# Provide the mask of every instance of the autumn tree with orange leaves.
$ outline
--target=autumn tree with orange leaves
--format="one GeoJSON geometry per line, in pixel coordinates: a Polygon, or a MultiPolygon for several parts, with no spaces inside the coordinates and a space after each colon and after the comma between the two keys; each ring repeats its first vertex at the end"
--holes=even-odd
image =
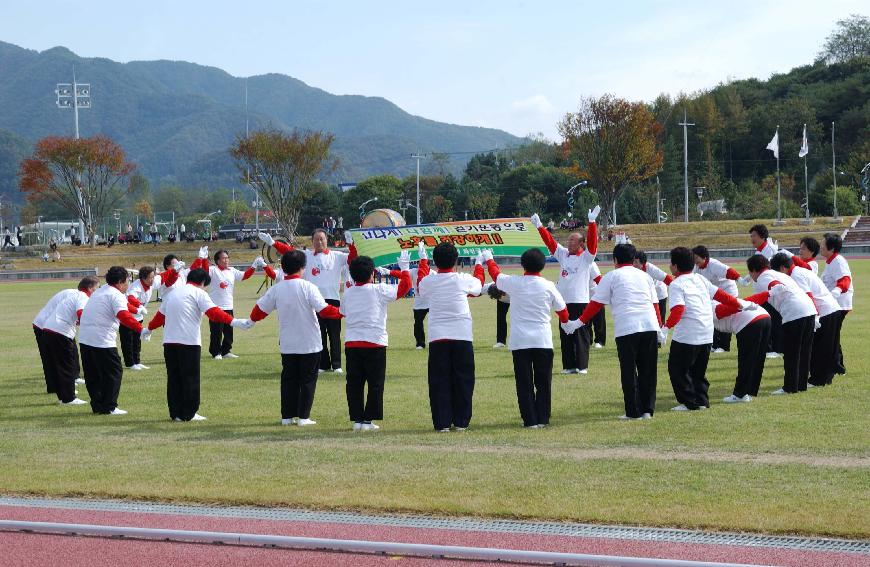
{"type": "Polygon", "coordinates": [[[95,231],[96,223],[107,215],[111,210],[130,190],[126,180],[135,169],[135,165],[127,161],[123,148],[107,137],[99,135],[91,138],[47,137],[38,142],[31,157],[22,161],[19,171],[19,185],[29,201],[48,199],[58,202],[83,222],[92,247],[96,246],[95,231]]]}
{"type": "Polygon", "coordinates": [[[598,98],[583,98],[576,113],[568,113],[558,125],[558,129],[565,141],[564,147],[572,164],[569,170],[582,179],[586,179],[599,197],[602,210],[610,221],[614,203],[626,185],[643,181],[653,176],[661,169],[664,154],[658,146],[658,139],[663,130],[647,106],[642,103],[633,103],[608,94],[598,98]]]}

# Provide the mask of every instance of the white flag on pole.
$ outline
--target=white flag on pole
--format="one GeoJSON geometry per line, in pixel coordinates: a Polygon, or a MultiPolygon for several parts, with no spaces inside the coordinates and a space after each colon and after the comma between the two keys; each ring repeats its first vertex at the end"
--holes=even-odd
{"type": "Polygon", "coordinates": [[[778,129],[770,142],[766,147],[766,149],[771,150],[776,158],[778,158],[779,149],[778,136],[778,129]]]}
{"type": "Polygon", "coordinates": [[[808,141],[806,128],[806,124],[804,124],[802,143],[799,153],[799,157],[803,157],[807,155],[809,151],[808,145],[808,141]]]}

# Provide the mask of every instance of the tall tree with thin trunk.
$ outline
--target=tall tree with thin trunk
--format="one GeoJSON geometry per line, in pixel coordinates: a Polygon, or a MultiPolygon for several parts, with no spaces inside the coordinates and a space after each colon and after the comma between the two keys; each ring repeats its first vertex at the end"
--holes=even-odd
{"type": "Polygon", "coordinates": [[[319,187],[314,181],[317,174],[334,170],[338,163],[330,155],[330,148],[335,136],[321,131],[294,131],[289,134],[276,129],[254,131],[248,137],[239,136],[230,151],[245,183],[249,183],[256,191],[259,197],[274,213],[283,234],[292,242],[295,238],[301,210],[304,203],[318,191],[319,187]]]}
{"type": "Polygon", "coordinates": [[[58,202],[77,218],[83,220],[92,247],[96,246],[95,232],[97,223],[106,216],[124,197],[130,189],[126,182],[136,166],[127,160],[123,148],[107,137],[99,135],[91,138],[45,137],[37,143],[32,156],[22,161],[19,170],[19,186],[29,200],[49,199],[58,202]]]}

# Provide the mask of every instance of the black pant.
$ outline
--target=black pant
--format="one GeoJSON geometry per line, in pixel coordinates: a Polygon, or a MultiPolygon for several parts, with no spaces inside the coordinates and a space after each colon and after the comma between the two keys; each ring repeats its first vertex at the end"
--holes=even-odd
{"type": "Polygon", "coordinates": [[[507,315],[511,304],[501,301],[496,301],[497,308],[496,335],[496,342],[498,343],[507,344],[507,334],[508,330],[507,315]]]}
{"type": "Polygon", "coordinates": [[[603,346],[606,344],[606,319],[605,308],[603,305],[602,307],[592,320],[590,330],[590,338],[591,342],[599,344],[603,346]]]}
{"type": "MultiPolygon", "coordinates": [[[[231,352],[233,341],[233,327],[229,324],[209,320],[210,333],[209,352],[213,358],[219,354],[222,356],[231,352]]],[[[233,316],[233,310],[224,310],[231,316],[233,316]]]]}
{"type": "Polygon", "coordinates": [[[808,382],[816,386],[823,386],[832,383],[833,377],[836,371],[837,357],[837,329],[838,323],[841,319],[840,315],[841,311],[837,311],[820,318],[821,327],[813,333],[810,366],[810,374],[808,382]]]}
{"type": "Polygon", "coordinates": [[[201,347],[195,345],[165,344],[164,349],[167,377],[167,399],[170,418],[188,421],[197,413],[200,405],[200,367],[201,347]]]}
{"type": "Polygon", "coordinates": [[[761,305],[767,311],[771,318],[771,335],[768,347],[768,352],[784,353],[783,346],[782,326],[783,324],[781,314],[769,303],[767,302],[761,305]]]}
{"type": "Polygon", "coordinates": [[[733,395],[737,397],[742,397],[748,394],[754,397],[758,395],[764,368],[771,329],[771,322],[769,318],[763,318],[749,324],[736,334],[736,339],[738,354],[738,368],[733,395]]]}
{"type": "MultiPolygon", "coordinates": [[[[341,324],[340,319],[325,319],[318,316],[318,321],[320,328],[322,343],[322,350],[320,354],[320,369],[325,370],[336,369],[341,368],[341,324]]],[[[338,308],[340,305],[340,300],[326,299],[327,304],[332,305],[338,308]]]]}
{"type": "Polygon", "coordinates": [[[119,328],[119,333],[122,353],[125,366],[129,368],[136,364],[140,364],[141,342],[140,334],[122,325],[119,328]]]}
{"type": "Polygon", "coordinates": [[[668,368],[670,379],[677,401],[691,410],[696,410],[702,407],[709,407],[708,391],[709,383],[705,376],[711,348],[711,344],[691,345],[672,340],[668,361],[668,368]]]}
{"type": "Polygon", "coordinates": [[[467,429],[472,415],[472,401],[475,382],[475,367],[472,341],[446,340],[430,342],[428,361],[428,386],[433,425],[436,430],[448,428],[452,425],[467,429]]]}
{"type": "Polygon", "coordinates": [[[107,414],[116,409],[123,373],[121,360],[116,347],[101,348],[80,344],[81,362],[87,389],[90,397],[90,404],[93,412],[99,414],[107,414]]]}
{"type": "Polygon", "coordinates": [[[836,331],[836,347],[837,351],[836,355],[835,372],[836,374],[843,375],[847,373],[844,365],[844,360],[841,343],[841,332],[844,321],[849,312],[849,311],[842,310],[838,312],[838,317],[836,331]]]}
{"type": "Polygon", "coordinates": [[[784,376],[783,391],[790,393],[807,390],[807,386],[812,349],[814,322],[815,317],[811,315],[782,324],[782,334],[784,369],[784,376]]]}
{"type": "Polygon", "coordinates": [[[417,347],[425,347],[425,336],[424,321],[430,309],[426,308],[426,309],[413,309],[414,323],[413,331],[417,347]]]}
{"type": "Polygon", "coordinates": [[[659,307],[660,323],[663,325],[667,317],[667,312],[668,298],[663,298],[658,301],[659,307]]]}
{"type": "Polygon", "coordinates": [[[282,419],[300,418],[309,419],[314,398],[318,375],[318,365],[321,358],[321,352],[304,354],[282,354],[281,393],[281,409],[282,419]]]}
{"type": "Polygon", "coordinates": [[[517,397],[520,412],[524,426],[545,425],[549,423],[551,411],[551,390],[553,359],[553,350],[542,348],[512,350],[517,397]]]}
{"type": "Polygon", "coordinates": [[[718,348],[730,353],[731,337],[731,333],[727,333],[714,330],[712,348],[716,350],[718,348]]]}
{"type": "Polygon", "coordinates": [[[654,414],[656,395],[657,371],[657,331],[647,331],[616,337],[617,353],[620,365],[621,379],[625,408],[625,415],[632,418],[639,418],[645,413],[654,414]]]}
{"type": "MultiPolygon", "coordinates": [[[[562,353],[562,364],[564,369],[578,369],[583,370],[588,368],[589,356],[589,350],[591,343],[590,332],[587,326],[583,325],[576,331],[569,336],[562,330],[560,325],[559,331],[562,353]]],[[[567,306],[570,320],[577,319],[586,307],[587,303],[568,303],[567,306]]]]}
{"type": "Polygon", "coordinates": [[[50,362],[50,356],[45,347],[43,338],[45,334],[43,330],[33,325],[33,328],[40,357],[43,370],[47,393],[56,393],[56,378],[54,372],[54,367],[50,362]]]}
{"type": "Polygon", "coordinates": [[[74,340],[60,334],[47,331],[43,331],[43,341],[49,358],[49,362],[54,376],[57,396],[60,401],[66,403],[76,398],[75,387],[75,381],[78,377],[80,372],[78,349],[74,340]]]}
{"type": "Polygon", "coordinates": [[[378,348],[345,348],[346,364],[346,393],[350,420],[354,422],[366,422],[383,419],[383,399],[386,364],[386,347],[378,348]],[[368,395],[365,397],[365,387],[368,383],[368,395]]]}

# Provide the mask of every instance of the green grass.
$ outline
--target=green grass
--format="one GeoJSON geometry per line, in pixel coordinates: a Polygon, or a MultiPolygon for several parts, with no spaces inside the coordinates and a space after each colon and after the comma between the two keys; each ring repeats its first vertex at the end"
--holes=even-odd
{"type": "MultiPolygon", "coordinates": [[[[868,335],[869,261],[852,261],[859,294],[843,331],[849,374],[828,387],[793,396],[762,396],[752,403],[730,406],[718,403],[733,387],[737,353],[713,356],[710,367],[712,410],[687,414],[666,411],[675,403],[666,372],[666,351],[659,356],[658,412],[653,420],[627,423],[615,419],[623,412],[612,332],[606,349],[592,351],[589,376],[555,376],[551,428],[524,431],[517,412],[510,353],[490,348],[495,338],[495,306],[488,297],[471,300],[475,323],[477,380],[472,428],[464,433],[437,434],[432,431],[426,387],[426,351],[414,351],[410,300],[391,305],[384,429],[371,433],[351,433],[341,375],[321,374],[312,417],[319,423],[311,428],[279,427],[279,369],[275,316],[236,336],[237,360],[203,360],[202,411],[209,421],[179,424],[168,421],[160,330],[142,352],[150,371],[125,374],[119,404],[131,414],[121,417],[93,416],[87,406],[61,408],[45,390],[29,321],[45,300],[64,283],[33,283],[0,285],[0,309],[3,315],[0,367],[0,493],[132,498],[158,500],[549,519],[870,538],[870,389],[863,342],[868,335]]],[[[237,311],[245,314],[253,304],[258,281],[237,286],[237,311]]],[[[769,362],[761,389],[765,394],[781,386],[782,362],[769,362]]]]}

